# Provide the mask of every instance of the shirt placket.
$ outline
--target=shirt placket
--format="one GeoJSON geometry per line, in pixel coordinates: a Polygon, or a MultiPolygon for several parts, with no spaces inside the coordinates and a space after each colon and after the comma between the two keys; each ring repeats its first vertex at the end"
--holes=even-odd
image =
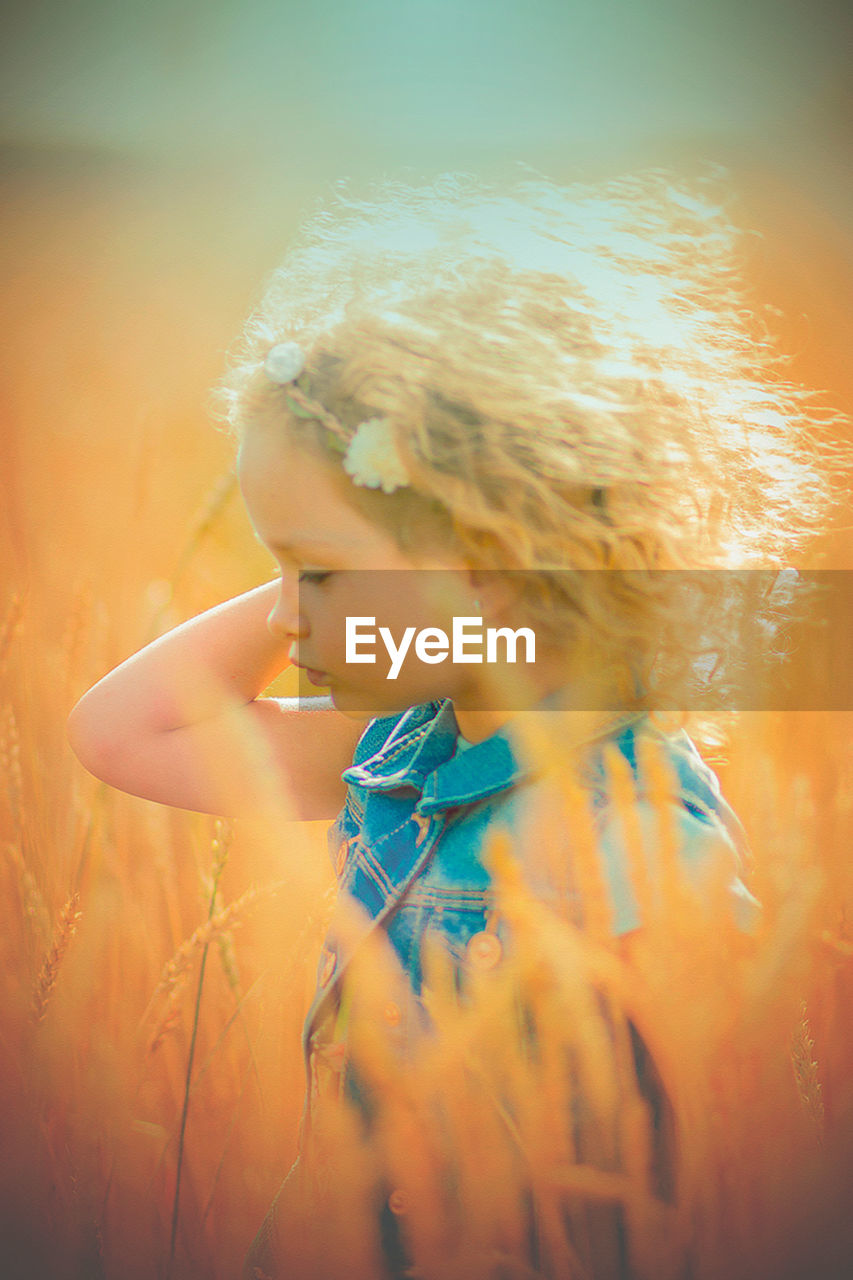
{"type": "MultiPolygon", "coordinates": [[[[349,957],[341,961],[336,951],[326,947],[321,955],[319,977],[319,989],[307,1018],[305,1042],[307,1061],[306,1065],[312,1100],[332,1095],[340,1096],[347,1060],[347,1030],[349,1015],[349,1000],[344,984],[337,1004],[328,1010],[325,1017],[317,1021],[322,1005],[343,978],[349,957]]],[[[442,812],[426,815],[415,810],[411,816],[417,827],[414,844],[419,856],[383,909],[375,916],[364,936],[381,927],[384,921],[400,904],[409,888],[417,879],[442,833],[448,815],[442,812]]],[[[392,1022],[390,1003],[387,1021],[392,1022]]]]}

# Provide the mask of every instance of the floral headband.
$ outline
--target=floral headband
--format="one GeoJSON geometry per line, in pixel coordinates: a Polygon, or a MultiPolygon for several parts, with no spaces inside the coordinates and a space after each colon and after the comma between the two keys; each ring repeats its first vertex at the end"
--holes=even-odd
{"type": "Polygon", "coordinates": [[[274,345],[267,354],[263,368],[268,379],[275,384],[288,387],[286,398],[287,406],[297,417],[319,421],[329,432],[328,444],[343,455],[343,466],[356,485],[372,488],[380,488],[387,494],[412,483],[406,467],[397,450],[390,423],[386,418],[373,418],[360,423],[351,438],[337,418],[311,397],[309,380],[304,375],[306,355],[295,341],[274,345]]]}

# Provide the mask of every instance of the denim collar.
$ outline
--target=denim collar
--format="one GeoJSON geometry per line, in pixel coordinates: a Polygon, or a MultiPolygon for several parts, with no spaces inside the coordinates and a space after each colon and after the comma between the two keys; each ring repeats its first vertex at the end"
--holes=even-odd
{"type": "Polygon", "coordinates": [[[459,754],[455,754],[459,730],[451,701],[446,699],[412,708],[401,717],[387,740],[372,757],[343,771],[342,779],[371,791],[390,791],[407,788],[421,793],[416,809],[425,814],[480,799],[507,788],[531,772],[516,759],[505,731],[501,730],[459,754]]]}
{"type": "MultiPolygon", "coordinates": [[[[424,815],[482,799],[535,776],[534,766],[519,761],[511,744],[511,720],[493,735],[456,754],[456,741],[459,731],[451,700],[446,699],[411,708],[398,719],[388,738],[373,756],[343,771],[342,778],[367,790],[387,792],[405,788],[421,793],[415,809],[424,815]]],[[[546,708],[555,701],[556,695],[548,695],[538,706],[546,708]]],[[[626,724],[626,717],[616,722],[621,728],[626,724]]],[[[615,726],[600,735],[609,737],[615,726]]]]}

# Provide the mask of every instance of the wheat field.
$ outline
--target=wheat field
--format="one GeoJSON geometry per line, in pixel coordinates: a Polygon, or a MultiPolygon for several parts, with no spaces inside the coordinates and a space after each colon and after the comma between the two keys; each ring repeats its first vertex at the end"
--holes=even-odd
{"type": "MultiPolygon", "coordinates": [[[[219,821],[114,793],[81,770],[65,741],[65,719],[76,698],[106,670],[169,626],[272,575],[252,538],[233,486],[229,443],[207,421],[204,398],[258,282],[288,237],[311,189],[262,191],[246,177],[224,191],[220,174],[170,172],[106,157],[20,155],[6,168],[3,250],[6,305],[2,589],[0,604],[0,932],[1,1268],[8,1277],[231,1278],[295,1153],[305,1080],[299,1037],[333,893],[323,824],[219,821]]],[[[695,1279],[847,1275],[853,1239],[848,1203],[853,1184],[853,714],[742,713],[708,754],[750,836],[756,863],[750,885],[764,909],[754,944],[744,947],[726,923],[719,893],[698,902],[674,874],[631,968],[594,931],[583,938],[527,895],[510,849],[492,851],[500,899],[521,940],[516,968],[460,1008],[438,955],[431,958],[438,1045],[399,1072],[369,1013],[389,979],[378,956],[364,956],[365,1014],[353,1050],[388,1099],[381,1133],[370,1151],[348,1112],[331,1097],[317,1129],[343,1173],[321,1206],[336,1226],[305,1248],[304,1275],[375,1275],[364,1168],[380,1159],[408,1197],[407,1230],[422,1273],[434,1280],[536,1274],[512,1268],[514,1178],[506,1136],[552,1208],[556,1192],[626,1208],[639,1275],[676,1276],[687,1251],[695,1279]],[[683,1142],[683,1196],[675,1208],[649,1194],[649,1117],[590,992],[641,1024],[672,1096],[683,1142]],[[583,1160],[554,1129],[560,1075],[547,1055],[533,1062],[503,1033],[521,988],[557,1044],[562,1036],[603,1122],[601,1144],[618,1144],[621,1160],[583,1160]],[[441,1098],[459,1191],[454,1231],[440,1215],[436,1180],[441,1157],[428,1116],[441,1098]]],[[[780,340],[795,356],[794,376],[827,391],[835,408],[853,410],[849,244],[818,207],[742,174],[745,206],[764,229],[749,286],[780,309],[780,340]]],[[[830,567],[846,568],[852,546],[844,510],[821,549],[830,567]]],[[[550,1275],[588,1275],[548,1228],[550,1275]]]]}

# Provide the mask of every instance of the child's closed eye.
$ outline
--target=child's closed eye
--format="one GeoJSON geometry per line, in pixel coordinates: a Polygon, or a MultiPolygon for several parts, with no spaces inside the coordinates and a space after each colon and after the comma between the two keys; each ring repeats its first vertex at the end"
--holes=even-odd
{"type": "Polygon", "coordinates": [[[299,574],[299,583],[309,583],[318,585],[331,576],[331,571],[304,571],[299,574]]]}

